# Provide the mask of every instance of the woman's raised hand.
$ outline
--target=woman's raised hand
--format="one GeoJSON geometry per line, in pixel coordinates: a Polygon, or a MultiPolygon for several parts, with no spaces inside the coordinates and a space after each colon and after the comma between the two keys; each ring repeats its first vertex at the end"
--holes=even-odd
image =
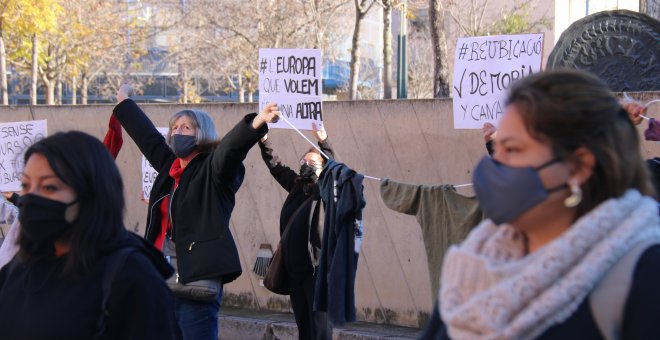
{"type": "Polygon", "coordinates": [[[326,140],[328,136],[323,126],[321,124],[320,130],[317,126],[316,123],[312,122],[312,132],[317,141],[322,142],[326,140]]]}
{"type": "Polygon", "coordinates": [[[128,84],[125,84],[121,85],[117,93],[116,99],[117,97],[117,102],[119,103],[128,98],[129,98],[129,94],[131,90],[132,92],[132,87],[128,84]]]}
{"type": "Polygon", "coordinates": [[[279,120],[280,116],[280,112],[278,108],[276,103],[268,103],[263,109],[255,118],[253,121],[253,128],[257,129],[265,123],[275,123],[279,120]]]}

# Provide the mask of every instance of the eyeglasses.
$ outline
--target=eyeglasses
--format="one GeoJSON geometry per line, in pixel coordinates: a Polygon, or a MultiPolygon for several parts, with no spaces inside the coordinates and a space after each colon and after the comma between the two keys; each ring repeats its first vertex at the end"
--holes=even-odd
{"type": "Polygon", "coordinates": [[[301,159],[300,161],[300,165],[302,165],[306,164],[311,167],[316,168],[321,168],[322,166],[317,163],[313,161],[308,161],[304,159],[301,159]]]}

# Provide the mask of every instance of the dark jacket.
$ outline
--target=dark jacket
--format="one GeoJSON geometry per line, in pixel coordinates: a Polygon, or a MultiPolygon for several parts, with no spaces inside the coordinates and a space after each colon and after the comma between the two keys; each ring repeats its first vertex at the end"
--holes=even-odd
{"type": "Polygon", "coordinates": [[[326,165],[318,181],[322,199],[325,204],[325,218],[321,256],[315,288],[314,310],[327,311],[329,319],[335,324],[340,326],[356,319],[354,287],[358,255],[355,251],[355,238],[358,226],[362,219],[362,210],[366,204],[363,194],[363,187],[362,183],[364,176],[352,170],[345,165],[331,160],[326,165]]]}
{"type": "MultiPolygon", "coordinates": [[[[316,260],[320,254],[310,254],[308,247],[309,241],[316,251],[321,245],[319,230],[320,200],[319,189],[317,183],[305,180],[295,171],[283,164],[272,148],[270,140],[259,143],[262,157],[268,167],[271,174],[280,185],[289,193],[283,205],[280,216],[280,235],[281,237],[288,223],[292,223],[286,238],[282,239],[284,264],[289,274],[295,278],[302,278],[313,274],[315,269],[310,256],[314,256],[316,260]],[[311,211],[312,201],[318,202],[314,206],[314,212],[311,211]],[[301,207],[302,203],[306,206],[301,207]]],[[[327,140],[317,143],[322,151],[330,157],[335,158],[330,144],[327,140]]]]}
{"type": "MultiPolygon", "coordinates": [[[[265,123],[257,132],[250,125],[256,114],[249,114],[227,133],[213,152],[200,154],[190,161],[181,176],[177,189],[173,192],[171,200],[171,212],[180,281],[186,283],[202,279],[220,278],[224,283],[231,282],[242,273],[237,249],[229,228],[229,220],[235,204],[235,195],[243,181],[245,169],[242,163],[251,147],[269,131],[265,123]]],[[[175,181],[168,173],[176,157],[161,134],[134,101],[128,99],[123,101],[115,107],[114,114],[146,158],[159,173],[151,190],[145,237],[149,242],[154,242],[161,229],[161,216],[159,204],[172,190],[175,181]]]]}
{"type": "Polygon", "coordinates": [[[0,327],[3,339],[12,340],[50,339],[83,340],[92,339],[104,329],[100,339],[174,339],[176,324],[174,318],[174,299],[164,280],[172,274],[172,270],[158,250],[138,236],[126,231],[120,241],[107,246],[98,252],[98,259],[89,273],[77,278],[61,275],[66,257],[43,258],[29,265],[25,264],[19,254],[0,271],[0,327]],[[106,313],[102,313],[103,297],[107,297],[106,313]],[[113,282],[106,290],[107,281],[113,282]],[[121,251],[126,251],[125,256],[120,256],[121,251]]]}

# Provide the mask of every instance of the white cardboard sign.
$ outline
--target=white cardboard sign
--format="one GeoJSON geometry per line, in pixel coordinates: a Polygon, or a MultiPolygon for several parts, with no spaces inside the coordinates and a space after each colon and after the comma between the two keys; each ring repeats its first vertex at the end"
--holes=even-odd
{"type": "MultiPolygon", "coordinates": [[[[316,123],[319,129],[322,125],[322,66],[321,50],[317,49],[259,49],[259,106],[260,112],[265,105],[271,102],[277,103],[283,117],[298,129],[312,130],[312,123],[316,123]]],[[[269,124],[269,128],[292,128],[281,118],[277,123],[269,124]]]]}
{"type": "Polygon", "coordinates": [[[24,164],[23,159],[24,153],[29,146],[47,136],[47,120],[35,120],[33,121],[26,121],[6,123],[0,123],[0,191],[21,191],[20,182],[24,164]]]}
{"type": "MultiPolygon", "coordinates": [[[[149,201],[149,195],[156,177],[158,175],[158,171],[148,162],[144,155],[142,157],[142,172],[141,176],[142,194],[142,198],[149,201]]],[[[163,137],[167,138],[167,134],[169,129],[166,127],[157,127],[157,129],[163,136],[163,137]]]]}
{"type": "Polygon", "coordinates": [[[487,122],[496,124],[500,117],[504,113],[507,90],[514,81],[534,73],[540,72],[543,52],[543,34],[525,34],[521,35],[507,35],[459,38],[456,45],[452,94],[453,98],[454,129],[479,129],[487,122]]]}

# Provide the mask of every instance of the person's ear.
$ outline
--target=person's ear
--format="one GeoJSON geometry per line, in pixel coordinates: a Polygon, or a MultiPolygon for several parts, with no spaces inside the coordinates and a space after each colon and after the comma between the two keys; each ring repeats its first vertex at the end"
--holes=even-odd
{"type": "Polygon", "coordinates": [[[588,181],[588,180],[593,174],[594,169],[596,161],[595,155],[587,148],[582,146],[576,149],[573,153],[571,158],[570,179],[577,181],[580,185],[588,181]]]}

